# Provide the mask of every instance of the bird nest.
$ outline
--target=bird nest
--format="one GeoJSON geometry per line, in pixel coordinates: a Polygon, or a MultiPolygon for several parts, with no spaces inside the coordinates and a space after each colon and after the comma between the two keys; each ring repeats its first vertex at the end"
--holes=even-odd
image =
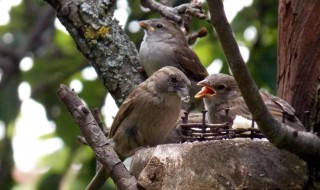
{"type": "Polygon", "coordinates": [[[188,122],[188,114],[186,111],[184,117],[182,117],[182,123],[180,126],[180,135],[183,140],[186,141],[192,142],[193,141],[199,141],[218,140],[238,138],[248,138],[253,139],[257,138],[260,139],[265,138],[261,131],[258,129],[253,127],[254,121],[252,121],[252,127],[250,128],[240,128],[232,129],[229,123],[217,124],[212,124],[206,123],[205,116],[207,111],[203,111],[202,114],[202,123],[192,123],[188,122]]]}

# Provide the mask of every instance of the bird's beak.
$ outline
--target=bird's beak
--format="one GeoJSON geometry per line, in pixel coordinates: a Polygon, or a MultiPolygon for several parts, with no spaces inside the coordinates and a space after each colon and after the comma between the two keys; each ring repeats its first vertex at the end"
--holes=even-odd
{"type": "Polygon", "coordinates": [[[147,22],[149,21],[139,21],[139,25],[143,28],[148,31],[154,31],[154,28],[147,22]]]}
{"type": "Polygon", "coordinates": [[[185,102],[189,102],[190,98],[189,93],[189,88],[187,87],[181,87],[183,88],[179,88],[178,92],[177,90],[179,96],[180,96],[182,101],[185,102]]]}
{"type": "Polygon", "coordinates": [[[200,98],[204,97],[213,96],[217,93],[216,92],[213,88],[212,89],[206,80],[202,80],[204,81],[200,81],[197,85],[202,86],[202,88],[195,96],[195,98],[200,98]]]}

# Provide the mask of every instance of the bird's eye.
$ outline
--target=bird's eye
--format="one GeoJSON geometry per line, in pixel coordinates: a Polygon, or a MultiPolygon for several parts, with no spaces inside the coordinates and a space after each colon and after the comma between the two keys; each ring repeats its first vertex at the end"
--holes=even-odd
{"type": "Polygon", "coordinates": [[[223,90],[225,87],[225,85],[220,85],[216,88],[219,90],[223,90]]]}
{"type": "Polygon", "coordinates": [[[162,29],[163,25],[159,23],[155,26],[160,29],[161,27],[162,29]]]}

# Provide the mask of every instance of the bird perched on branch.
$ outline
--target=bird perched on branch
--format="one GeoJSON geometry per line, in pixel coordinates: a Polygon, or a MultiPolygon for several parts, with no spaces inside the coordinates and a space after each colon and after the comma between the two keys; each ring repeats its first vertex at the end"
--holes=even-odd
{"type": "MultiPolygon", "coordinates": [[[[198,85],[202,86],[202,90],[197,93],[195,97],[199,98],[203,97],[204,99],[205,106],[208,111],[208,120],[212,123],[222,123],[226,122],[233,123],[236,116],[240,116],[252,120],[252,115],[249,110],[236,83],[235,79],[232,76],[224,74],[212,74],[205,79],[199,82],[198,85]]],[[[280,122],[284,121],[286,125],[300,131],[305,131],[304,127],[297,117],[295,115],[295,110],[285,101],[278,97],[272,95],[265,92],[259,92],[265,104],[272,115],[280,122]]]]}
{"type": "Polygon", "coordinates": [[[190,95],[191,99],[187,105],[184,104],[184,108],[188,111],[196,109],[204,109],[203,102],[196,99],[194,99],[194,95],[201,89],[197,84],[197,82],[201,81],[208,75],[207,71],[201,63],[198,57],[193,50],[189,48],[187,39],[185,35],[179,27],[173,22],[163,18],[159,19],[154,19],[142,21],[138,23],[144,28],[145,32],[144,40],[142,41],[139,52],[139,57],[141,64],[143,68],[146,72],[149,77],[155,72],[161,68],[165,66],[172,66],[177,68],[183,72],[187,76],[191,82],[190,95]]]}
{"type": "Polygon", "coordinates": [[[190,82],[186,76],[179,70],[173,67],[167,66],[157,71],[132,91],[121,106],[112,124],[109,136],[114,144],[114,148],[122,161],[133,154],[137,148],[145,146],[155,146],[161,143],[165,138],[168,133],[175,125],[179,117],[181,106],[181,100],[187,100],[189,97],[188,91],[190,84],[190,82]]]}

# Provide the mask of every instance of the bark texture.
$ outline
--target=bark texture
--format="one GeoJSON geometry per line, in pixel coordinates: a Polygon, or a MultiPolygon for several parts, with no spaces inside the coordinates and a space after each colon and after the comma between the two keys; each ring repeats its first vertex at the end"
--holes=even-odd
{"type": "MultiPolygon", "coordinates": [[[[110,142],[103,133],[100,128],[97,122],[89,109],[87,108],[74,91],[70,90],[67,86],[61,84],[58,90],[58,94],[60,99],[65,105],[69,111],[74,120],[77,124],[87,144],[91,147],[95,154],[97,159],[110,174],[116,185],[117,189],[122,190],[137,190],[136,181],[128,172],[115,152],[110,142]]],[[[94,189],[96,188],[88,188],[88,190],[94,189]]],[[[102,179],[104,183],[105,180],[102,179]]]]}
{"type": "Polygon", "coordinates": [[[140,65],[137,56],[138,52],[134,44],[130,40],[116,20],[113,17],[113,8],[115,1],[109,0],[83,0],[85,1],[77,0],[72,1],[64,0],[45,0],[57,10],[57,16],[61,22],[66,28],[76,43],[79,50],[90,62],[95,69],[107,89],[119,105],[123,102],[127,95],[131,92],[132,88],[139,84],[145,80],[144,74],[140,72],[140,65]]]}
{"type": "Polygon", "coordinates": [[[307,121],[307,116],[303,113],[308,110],[311,114],[311,118],[315,118],[316,106],[316,98],[318,78],[320,77],[320,13],[318,9],[320,6],[320,1],[287,0],[279,0],[279,36],[278,47],[277,92],[278,96],[289,102],[296,110],[297,115],[306,125],[307,121]]]}
{"type": "Polygon", "coordinates": [[[235,139],[233,140],[213,141],[203,142],[185,143],[178,145],[175,144],[161,145],[154,148],[142,149],[135,154],[131,170],[134,175],[138,180],[138,184],[145,189],[151,190],[156,189],[168,190],[173,188],[176,189],[256,189],[301,189],[304,181],[303,178],[306,173],[306,164],[294,155],[286,151],[281,151],[268,142],[264,141],[253,141],[248,139],[244,140],[235,139]]]}

